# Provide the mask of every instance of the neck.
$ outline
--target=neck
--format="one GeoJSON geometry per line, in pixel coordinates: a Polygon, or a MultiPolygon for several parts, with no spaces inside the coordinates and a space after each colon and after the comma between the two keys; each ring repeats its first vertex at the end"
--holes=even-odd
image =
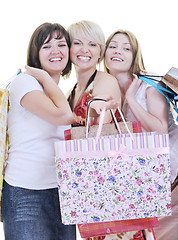
{"type": "Polygon", "coordinates": [[[59,84],[60,76],[60,74],[53,74],[55,75],[50,75],[51,77],[57,85],[59,84]]]}
{"type": "Polygon", "coordinates": [[[126,92],[132,82],[133,76],[128,72],[117,72],[112,74],[110,75],[112,75],[117,79],[119,86],[123,95],[125,95],[126,92]]]}
{"type": "Polygon", "coordinates": [[[96,68],[92,68],[87,70],[85,69],[79,69],[75,68],[76,70],[76,76],[78,85],[78,89],[81,90],[85,88],[89,79],[94,72],[95,72],[96,68]]]}

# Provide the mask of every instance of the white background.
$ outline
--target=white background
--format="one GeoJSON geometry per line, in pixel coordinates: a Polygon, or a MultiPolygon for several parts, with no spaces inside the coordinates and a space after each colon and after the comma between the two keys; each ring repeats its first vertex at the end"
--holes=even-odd
{"type": "MultiPolygon", "coordinates": [[[[15,74],[18,68],[24,68],[26,61],[26,56],[28,43],[31,36],[36,27],[44,22],[57,22],[61,24],[66,28],[72,23],[85,19],[93,21],[99,24],[102,28],[105,34],[106,38],[114,31],[118,29],[126,29],[132,31],[138,39],[142,49],[145,65],[147,69],[158,74],[163,75],[173,66],[178,68],[178,13],[177,0],[128,0],[110,0],[106,1],[102,0],[43,0],[8,0],[0,2],[0,29],[1,33],[0,40],[0,85],[5,82],[15,74]]],[[[76,79],[73,73],[70,80],[61,81],[60,85],[64,92],[71,88],[76,79]]],[[[2,229],[2,225],[0,222],[0,239],[3,240],[2,229]]]]}

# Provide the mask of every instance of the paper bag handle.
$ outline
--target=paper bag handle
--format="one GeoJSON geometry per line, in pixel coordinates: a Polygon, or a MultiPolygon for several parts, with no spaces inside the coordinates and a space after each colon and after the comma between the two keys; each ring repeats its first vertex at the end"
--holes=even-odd
{"type": "MultiPolygon", "coordinates": [[[[94,101],[105,101],[106,103],[106,100],[98,98],[95,98],[91,100],[88,103],[87,113],[86,126],[86,138],[88,138],[89,126],[89,116],[88,118],[90,111],[90,104],[94,101]]],[[[97,142],[101,133],[104,120],[105,112],[105,108],[104,108],[101,113],[100,116],[99,120],[99,124],[96,136],[97,142]]],[[[129,129],[122,113],[119,107],[117,108],[123,121],[126,128],[133,142],[133,137],[129,129]]],[[[121,135],[121,131],[118,123],[114,113],[112,108],[111,110],[110,108],[111,115],[112,113],[113,120],[115,124],[116,128],[121,135]]]]}

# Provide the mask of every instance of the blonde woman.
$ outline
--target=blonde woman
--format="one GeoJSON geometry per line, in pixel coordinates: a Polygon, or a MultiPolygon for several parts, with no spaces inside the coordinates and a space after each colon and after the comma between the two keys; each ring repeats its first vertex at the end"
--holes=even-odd
{"type": "MultiPolygon", "coordinates": [[[[122,106],[122,110],[127,120],[132,121],[136,120],[141,122],[142,126],[145,130],[150,132],[167,133],[169,126],[170,144],[171,176],[172,184],[175,180],[177,175],[177,168],[178,170],[177,161],[176,150],[178,143],[178,129],[174,122],[171,112],[168,113],[168,105],[166,100],[155,88],[139,79],[138,76],[143,74],[152,74],[147,72],[145,68],[141,51],[138,41],[134,34],[129,31],[119,30],[110,35],[106,43],[106,48],[104,62],[106,71],[116,78],[121,90],[122,106]]],[[[172,201],[173,205],[172,207],[173,213],[172,217],[167,217],[159,219],[160,227],[155,229],[156,235],[156,239],[177,239],[177,220],[178,216],[176,212],[178,198],[176,196],[177,186],[172,193],[172,201]]]]}
{"type": "MultiPolygon", "coordinates": [[[[72,91],[68,99],[76,121],[78,123],[74,125],[85,125],[86,110],[88,101],[93,98],[99,98],[107,100],[111,99],[114,100],[107,103],[102,102],[93,104],[93,117],[98,117],[104,104],[107,108],[111,107],[113,102],[118,103],[119,107],[121,100],[120,93],[120,89],[116,79],[114,77],[107,73],[97,70],[98,64],[102,61],[104,53],[105,47],[105,38],[102,30],[99,25],[93,22],[89,21],[80,21],[69,26],[68,30],[71,40],[70,57],[73,64],[75,68],[77,82],[72,91]]],[[[111,118],[109,112],[105,119],[105,123],[110,122],[111,118]]]]}

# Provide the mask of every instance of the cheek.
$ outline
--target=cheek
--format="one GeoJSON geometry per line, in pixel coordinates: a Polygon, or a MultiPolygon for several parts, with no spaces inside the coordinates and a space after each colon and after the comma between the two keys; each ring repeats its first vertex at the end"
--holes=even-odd
{"type": "Polygon", "coordinates": [[[76,56],[75,49],[72,47],[71,46],[70,53],[70,58],[72,62],[73,62],[76,56]]]}
{"type": "Polygon", "coordinates": [[[133,61],[133,57],[131,56],[129,56],[128,59],[128,63],[130,66],[131,67],[133,61]]]}
{"type": "Polygon", "coordinates": [[[110,60],[110,56],[108,52],[109,51],[106,51],[105,56],[105,64],[107,68],[109,68],[111,61],[108,60],[110,60]]]}

